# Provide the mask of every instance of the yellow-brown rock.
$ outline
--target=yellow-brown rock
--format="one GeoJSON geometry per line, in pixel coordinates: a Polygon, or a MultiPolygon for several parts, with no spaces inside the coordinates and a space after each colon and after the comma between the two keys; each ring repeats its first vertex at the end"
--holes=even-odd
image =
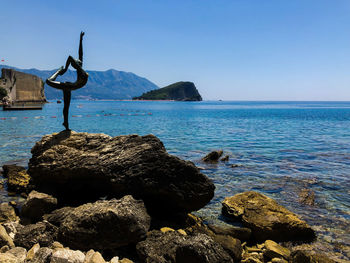
{"type": "Polygon", "coordinates": [[[235,196],[224,198],[222,210],[223,214],[237,220],[242,221],[243,225],[251,229],[253,238],[258,241],[264,241],[268,239],[271,239],[275,241],[287,241],[294,240],[309,241],[315,239],[315,232],[305,221],[301,220],[298,216],[277,203],[276,201],[262,194],[252,191],[236,194],[235,196]]]}

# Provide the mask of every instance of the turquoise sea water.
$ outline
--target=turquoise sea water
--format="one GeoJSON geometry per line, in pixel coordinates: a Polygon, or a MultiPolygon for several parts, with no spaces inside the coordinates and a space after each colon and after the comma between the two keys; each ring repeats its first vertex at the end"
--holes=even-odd
{"type": "MultiPolygon", "coordinates": [[[[151,133],[159,137],[163,141],[168,152],[184,159],[192,161],[203,168],[202,172],[211,178],[216,186],[216,194],[211,203],[197,213],[202,216],[209,222],[220,222],[221,201],[226,197],[243,191],[254,190],[266,194],[299,215],[317,230],[319,238],[315,244],[319,249],[327,251],[331,250],[339,259],[350,260],[350,254],[350,102],[156,102],[134,101],[72,101],[70,113],[70,128],[79,132],[104,133],[114,136],[133,133],[144,135],[151,133]],[[205,154],[214,149],[223,149],[230,157],[230,162],[214,165],[207,165],[199,161],[205,154]],[[299,192],[305,188],[315,191],[315,206],[299,204],[299,192]],[[235,169],[230,166],[237,163],[235,169]]],[[[30,149],[43,135],[62,130],[62,112],[63,104],[51,103],[45,105],[42,111],[0,112],[0,165],[14,160],[25,165],[30,157],[30,149]]],[[[2,201],[10,199],[3,193],[1,197],[2,201]]]]}

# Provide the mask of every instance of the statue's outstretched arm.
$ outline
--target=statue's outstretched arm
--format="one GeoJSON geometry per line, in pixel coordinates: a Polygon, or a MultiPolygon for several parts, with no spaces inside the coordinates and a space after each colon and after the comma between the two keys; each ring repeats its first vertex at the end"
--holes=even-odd
{"type": "Polygon", "coordinates": [[[81,30],[80,37],[79,52],[79,59],[81,62],[82,64],[83,60],[83,50],[82,43],[83,37],[85,33],[82,31],[81,30]]]}

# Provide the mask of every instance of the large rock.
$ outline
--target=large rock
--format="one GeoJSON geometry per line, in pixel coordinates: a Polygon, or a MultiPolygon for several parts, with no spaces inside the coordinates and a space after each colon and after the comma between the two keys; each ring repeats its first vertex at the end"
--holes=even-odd
{"type": "Polygon", "coordinates": [[[43,248],[44,246],[48,247],[56,240],[58,228],[48,222],[44,221],[43,222],[39,222],[35,224],[31,224],[20,228],[15,235],[14,242],[16,246],[20,246],[25,248],[30,249],[38,242],[43,248]]]}
{"type": "Polygon", "coordinates": [[[12,248],[15,246],[12,239],[8,234],[5,228],[1,225],[0,226],[0,247],[7,245],[12,248]]]}
{"type": "Polygon", "coordinates": [[[142,262],[151,263],[171,263],[175,262],[176,254],[176,250],[178,246],[186,240],[186,236],[181,234],[176,231],[169,231],[165,233],[157,230],[153,230],[148,234],[146,239],[138,243],[136,247],[138,255],[142,262]]]}
{"type": "Polygon", "coordinates": [[[31,220],[36,221],[40,220],[43,215],[49,213],[55,209],[57,205],[57,199],[47,194],[41,193],[36,191],[32,191],[28,196],[26,201],[22,207],[21,213],[23,217],[25,217],[31,219],[31,220]]]}
{"type": "Polygon", "coordinates": [[[127,194],[131,194],[136,197],[144,200],[148,209],[183,212],[187,212],[200,209],[210,201],[214,194],[215,187],[211,180],[199,172],[192,162],[182,160],[167,153],[161,141],[153,135],[142,136],[134,135],[112,137],[102,134],[97,134],[66,132],[44,136],[32,149],[32,156],[30,160],[28,173],[32,176],[34,183],[39,191],[53,194],[60,200],[68,201],[83,199],[93,201],[102,196],[113,197],[121,197],[127,194]]]}
{"type": "Polygon", "coordinates": [[[58,239],[64,244],[72,248],[84,250],[93,249],[100,250],[117,248],[132,243],[136,243],[144,238],[150,226],[150,218],[141,200],[136,200],[130,195],[118,200],[115,199],[86,204],[73,209],[68,212],[60,225],[58,239]]]}
{"type": "Polygon", "coordinates": [[[242,221],[244,225],[251,229],[253,237],[258,241],[263,241],[269,239],[276,241],[285,241],[296,240],[309,241],[315,239],[315,233],[311,227],[304,221],[298,218],[298,216],[288,210],[272,199],[262,194],[252,191],[241,193],[231,197],[225,198],[222,204],[223,206],[222,210],[225,215],[242,221]]]}
{"type": "Polygon", "coordinates": [[[27,190],[30,182],[30,177],[27,173],[24,167],[15,165],[4,165],[3,168],[3,174],[8,180],[8,190],[20,193],[27,190]]]}
{"type": "Polygon", "coordinates": [[[233,263],[233,259],[230,256],[220,245],[215,242],[208,236],[204,234],[197,234],[199,235],[192,236],[179,245],[176,250],[176,263],[190,263],[188,262],[195,263],[233,263]]]}

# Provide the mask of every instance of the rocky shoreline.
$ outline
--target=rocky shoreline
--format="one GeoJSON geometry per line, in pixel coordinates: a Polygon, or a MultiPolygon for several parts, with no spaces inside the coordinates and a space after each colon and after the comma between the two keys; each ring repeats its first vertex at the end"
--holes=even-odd
{"type": "MultiPolygon", "coordinates": [[[[317,238],[314,230],[295,214],[280,205],[272,199],[253,191],[245,192],[226,198],[222,203],[222,213],[225,218],[241,223],[242,227],[209,225],[191,213],[206,205],[213,198],[215,186],[193,163],[182,160],[167,153],[161,141],[153,135],[142,136],[134,135],[112,137],[102,134],[96,134],[69,132],[63,132],[44,136],[33,148],[28,170],[14,165],[3,166],[8,190],[27,197],[23,204],[13,202],[0,204],[0,262],[50,262],[54,263],[75,262],[79,263],[156,262],[188,263],[205,262],[241,262],[248,263],[271,262],[335,262],[324,254],[308,249],[297,247],[290,249],[283,246],[279,242],[309,243],[317,238]]],[[[223,152],[208,154],[203,161],[216,162],[221,156],[223,152]]]]}

